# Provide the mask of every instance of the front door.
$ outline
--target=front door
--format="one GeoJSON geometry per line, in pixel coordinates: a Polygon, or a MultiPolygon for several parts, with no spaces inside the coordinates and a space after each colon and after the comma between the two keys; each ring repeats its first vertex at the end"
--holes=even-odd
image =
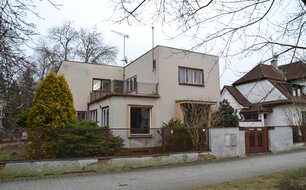
{"type": "Polygon", "coordinates": [[[257,153],[268,152],[268,131],[267,127],[254,127],[250,128],[245,128],[245,136],[246,150],[246,154],[252,154],[257,153]]]}

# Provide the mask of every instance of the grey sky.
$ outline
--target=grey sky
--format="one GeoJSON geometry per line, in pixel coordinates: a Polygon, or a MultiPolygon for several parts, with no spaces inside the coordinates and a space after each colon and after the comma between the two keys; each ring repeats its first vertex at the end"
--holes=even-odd
{"type": "MultiPolygon", "coordinates": [[[[36,10],[43,19],[30,15],[29,16],[30,21],[36,24],[38,32],[42,35],[45,35],[49,27],[60,25],[65,20],[73,20],[76,27],[89,27],[96,26],[103,35],[105,44],[116,45],[119,51],[117,60],[118,65],[122,65],[121,59],[122,61],[123,37],[111,31],[113,30],[130,35],[126,42],[126,54],[129,62],[135,59],[152,48],[152,25],[129,25],[124,22],[120,24],[113,22],[109,20],[113,12],[112,4],[108,1],[94,0],[81,1],[71,0],[51,0],[56,4],[61,4],[59,10],[55,8],[47,1],[35,1],[37,5],[36,10]]],[[[236,80],[245,72],[249,70],[259,62],[261,58],[254,56],[243,59],[235,58],[228,59],[225,65],[225,59],[220,59],[220,88],[222,88],[224,84],[230,84],[236,80]]],[[[173,40],[169,40],[169,38],[165,33],[171,34],[170,27],[164,28],[157,24],[153,26],[155,30],[154,41],[154,45],[162,45],[185,49],[189,49],[194,45],[187,36],[181,36],[173,40]]],[[[211,51],[208,52],[202,48],[197,49],[198,52],[207,53],[217,55],[222,51],[217,47],[211,51]]],[[[174,25],[171,29],[175,29],[174,25]]]]}

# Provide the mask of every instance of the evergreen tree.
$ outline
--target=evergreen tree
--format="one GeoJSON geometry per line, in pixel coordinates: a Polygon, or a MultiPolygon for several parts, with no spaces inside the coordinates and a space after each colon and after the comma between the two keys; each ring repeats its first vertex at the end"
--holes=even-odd
{"type": "Polygon", "coordinates": [[[237,127],[239,126],[239,122],[237,114],[237,110],[236,110],[229,104],[228,100],[225,99],[221,101],[218,108],[212,115],[212,126],[215,127],[237,127]]]}
{"type": "Polygon", "coordinates": [[[29,118],[27,124],[28,127],[56,128],[63,128],[67,126],[67,124],[76,120],[76,114],[75,110],[73,106],[73,101],[72,94],[70,90],[66,81],[63,76],[58,76],[53,72],[46,76],[39,86],[33,102],[33,106],[30,110],[29,118]]]}

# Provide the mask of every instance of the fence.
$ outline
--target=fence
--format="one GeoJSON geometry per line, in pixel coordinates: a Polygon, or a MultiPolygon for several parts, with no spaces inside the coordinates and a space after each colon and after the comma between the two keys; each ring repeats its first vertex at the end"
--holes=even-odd
{"type": "Polygon", "coordinates": [[[209,148],[208,129],[190,128],[150,128],[149,130],[137,129],[130,130],[129,128],[75,128],[53,129],[36,128],[32,129],[26,129],[18,130],[18,135],[13,139],[8,142],[1,138],[0,149],[0,160],[26,160],[55,159],[99,157],[120,156],[126,156],[150,154],[158,154],[195,151],[207,151],[209,148]]]}

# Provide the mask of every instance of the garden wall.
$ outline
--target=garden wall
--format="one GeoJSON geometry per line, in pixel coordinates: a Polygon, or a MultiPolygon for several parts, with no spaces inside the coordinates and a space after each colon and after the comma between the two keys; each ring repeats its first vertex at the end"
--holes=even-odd
{"type": "Polygon", "coordinates": [[[292,128],[290,127],[274,127],[274,129],[270,130],[269,131],[269,150],[272,152],[278,152],[285,151],[298,148],[303,146],[305,144],[303,143],[293,143],[293,137],[292,128]]]}
{"type": "Polygon", "coordinates": [[[239,128],[210,128],[209,131],[209,143],[211,154],[217,157],[241,157],[245,156],[245,136],[244,131],[239,131],[239,128]]]}

